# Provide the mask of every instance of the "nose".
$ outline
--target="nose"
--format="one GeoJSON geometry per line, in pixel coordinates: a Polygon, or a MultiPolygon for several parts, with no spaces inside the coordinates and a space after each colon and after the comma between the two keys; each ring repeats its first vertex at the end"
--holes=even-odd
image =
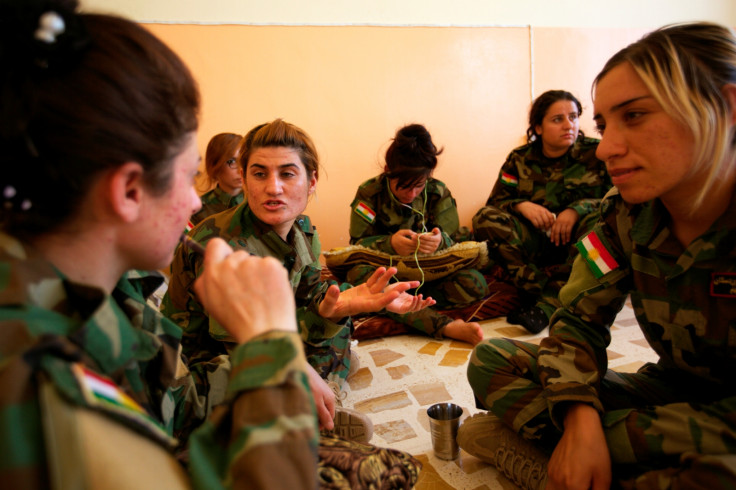
{"type": "Polygon", "coordinates": [[[202,208],[202,204],[201,199],[197,193],[194,187],[190,187],[190,195],[192,207],[192,214],[196,213],[197,212],[202,208]]]}
{"type": "Polygon", "coordinates": [[[271,195],[277,195],[281,193],[282,187],[282,183],[280,178],[276,175],[270,175],[267,180],[266,185],[266,192],[271,195]]]}
{"type": "Polygon", "coordinates": [[[613,128],[607,127],[601,138],[601,140],[596,151],[596,157],[601,160],[607,163],[609,161],[619,156],[625,152],[625,147],[620,133],[613,128]]]}

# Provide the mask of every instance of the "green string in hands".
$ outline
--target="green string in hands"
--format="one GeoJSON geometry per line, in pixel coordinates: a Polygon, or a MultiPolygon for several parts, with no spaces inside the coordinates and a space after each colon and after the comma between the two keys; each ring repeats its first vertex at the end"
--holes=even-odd
{"type": "MultiPolygon", "coordinates": [[[[389,183],[389,179],[386,179],[386,184],[390,197],[399,205],[409,209],[414,213],[418,214],[421,218],[421,224],[422,234],[427,233],[426,220],[425,214],[427,201],[427,188],[426,181],[423,191],[423,203],[421,211],[414,209],[413,206],[403,203],[396,198],[391,189],[389,183]]],[[[413,255],[414,257],[415,263],[421,275],[420,285],[414,290],[414,296],[417,296],[419,289],[425,284],[425,275],[423,270],[420,265],[418,257],[420,242],[418,238],[416,247],[413,255]]],[[[392,259],[390,256],[389,267],[392,267],[392,259]]]]}

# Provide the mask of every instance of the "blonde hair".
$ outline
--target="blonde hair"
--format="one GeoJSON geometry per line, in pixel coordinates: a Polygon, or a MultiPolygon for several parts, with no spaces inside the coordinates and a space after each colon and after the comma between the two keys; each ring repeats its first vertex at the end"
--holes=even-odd
{"type": "Polygon", "coordinates": [[[693,204],[694,209],[698,207],[717,183],[732,177],[736,158],[734,126],[731,122],[732,109],[728,99],[722,90],[726,84],[736,83],[736,37],[731,29],[713,23],[699,22],[666,26],[652,32],[615,54],[607,63],[594,80],[593,89],[610,70],[624,62],[629,63],[667,113],[690,129],[695,140],[694,159],[689,176],[707,172],[706,184],[699,192],[693,204]]]}

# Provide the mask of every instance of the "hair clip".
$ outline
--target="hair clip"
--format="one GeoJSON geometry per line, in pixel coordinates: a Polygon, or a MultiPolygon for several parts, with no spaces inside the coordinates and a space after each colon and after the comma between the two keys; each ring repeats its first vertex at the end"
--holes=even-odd
{"type": "Polygon", "coordinates": [[[50,44],[55,43],[58,35],[64,33],[65,29],[65,24],[63,18],[57,13],[52,10],[41,15],[39,22],[39,27],[35,30],[34,37],[38,40],[50,44]]]}

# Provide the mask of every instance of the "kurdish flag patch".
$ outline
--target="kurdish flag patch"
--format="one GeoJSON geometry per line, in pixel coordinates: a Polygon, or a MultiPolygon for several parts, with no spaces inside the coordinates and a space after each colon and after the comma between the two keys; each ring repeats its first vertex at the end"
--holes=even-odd
{"type": "Polygon", "coordinates": [[[189,220],[186,225],[185,230],[186,233],[188,233],[194,228],[194,224],[189,220]]]}
{"type": "Polygon", "coordinates": [[[175,443],[174,439],[170,437],[158,421],[154,419],[134,400],[125,393],[113,382],[108,378],[88,369],[80,363],[72,364],[72,369],[85,399],[89,405],[117,415],[145,429],[148,434],[165,443],[171,445],[175,443]]]}
{"type": "Polygon", "coordinates": [[[375,221],[376,213],[367,205],[364,202],[360,201],[354,209],[354,212],[360,216],[368,222],[372,224],[375,221]]]}
{"type": "Polygon", "coordinates": [[[619,265],[595,232],[591,231],[575,244],[581,254],[594,274],[597,279],[611,271],[616,269],[619,265]]]}
{"type": "Polygon", "coordinates": [[[515,176],[511,174],[504,172],[502,172],[500,177],[502,182],[507,185],[514,187],[518,187],[518,177],[515,176]]]}

